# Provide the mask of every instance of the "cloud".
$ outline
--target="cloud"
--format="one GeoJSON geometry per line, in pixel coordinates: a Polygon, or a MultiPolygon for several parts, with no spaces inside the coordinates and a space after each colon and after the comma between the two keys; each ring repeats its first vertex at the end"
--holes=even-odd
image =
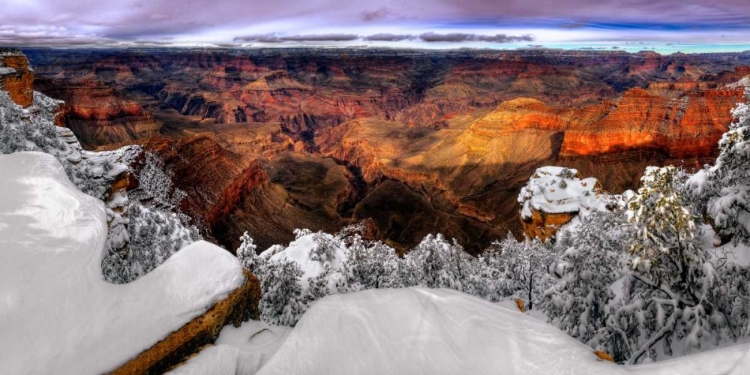
{"type": "MultiPolygon", "coordinates": [[[[586,40],[633,40],[634,34],[657,30],[663,34],[648,34],[651,38],[667,41],[709,42],[727,39],[744,44],[750,31],[750,0],[504,0],[501,7],[493,0],[369,0],[362,2],[347,0],[294,0],[254,1],[250,7],[246,0],[189,0],[190,6],[176,8],[174,0],[132,0],[110,1],[72,0],[0,0],[0,28],[15,30],[20,34],[25,26],[60,27],[59,35],[39,38],[43,43],[50,43],[67,38],[87,43],[100,39],[112,43],[142,40],[159,40],[163,37],[174,37],[177,43],[217,43],[230,42],[233,36],[241,35],[237,40],[263,44],[290,42],[337,42],[341,38],[307,38],[305,34],[325,33],[360,34],[359,39],[371,42],[391,42],[387,39],[370,38],[373,33],[390,31],[397,34],[414,34],[414,43],[442,42],[477,42],[500,43],[530,40],[530,36],[506,36],[494,34],[521,28],[528,30],[543,29],[563,32],[553,39],[586,37],[586,40]],[[289,35],[300,39],[286,40],[280,35],[289,35]],[[416,35],[427,30],[435,31],[422,36],[416,35]],[[476,35],[471,32],[492,34],[476,35]]],[[[3,44],[34,41],[29,35],[13,40],[7,35],[3,44]]],[[[542,38],[552,34],[539,31],[529,31],[542,38]]]]}
{"type": "Polygon", "coordinates": [[[312,34],[296,35],[285,37],[281,37],[281,40],[285,41],[304,42],[327,42],[350,41],[359,39],[359,36],[352,34],[348,34],[330,33],[328,34],[312,34]]]}
{"type": "Polygon", "coordinates": [[[276,34],[270,33],[268,34],[261,34],[241,36],[234,37],[233,40],[235,42],[249,42],[272,43],[280,43],[284,41],[276,34]]]}
{"type": "Polygon", "coordinates": [[[267,34],[263,34],[242,36],[233,37],[233,42],[248,42],[271,43],[296,42],[337,42],[358,40],[360,38],[358,35],[333,33],[327,34],[307,34],[287,36],[280,36],[275,33],[271,33],[267,34]]]}
{"type": "Polygon", "coordinates": [[[454,33],[440,34],[432,32],[420,34],[419,37],[422,41],[430,43],[439,42],[455,43],[466,42],[480,42],[503,43],[509,43],[525,41],[533,41],[534,37],[528,34],[519,36],[511,36],[504,34],[488,35],[461,33],[454,33]]]}
{"type": "Polygon", "coordinates": [[[407,40],[411,40],[416,38],[414,35],[402,34],[378,33],[380,34],[376,34],[364,37],[363,39],[367,41],[374,41],[395,42],[407,40]]]}
{"type": "Polygon", "coordinates": [[[393,13],[384,7],[374,11],[370,11],[366,10],[361,13],[360,17],[362,21],[369,22],[381,20],[387,17],[393,13]]]}

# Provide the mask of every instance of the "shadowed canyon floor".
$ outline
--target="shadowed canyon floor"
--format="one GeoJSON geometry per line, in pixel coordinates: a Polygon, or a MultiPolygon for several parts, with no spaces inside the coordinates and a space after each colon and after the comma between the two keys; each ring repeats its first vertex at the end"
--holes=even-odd
{"type": "Polygon", "coordinates": [[[521,234],[516,195],[529,176],[541,165],[559,165],[577,168],[583,176],[597,177],[605,190],[616,191],[635,187],[645,165],[672,163],[697,168],[717,155],[716,143],[731,121],[730,109],[741,99],[744,87],[734,84],[750,73],[750,54],[659,55],[654,53],[547,51],[465,51],[443,52],[286,49],[234,51],[185,49],[118,50],[25,50],[35,69],[36,89],[67,102],[63,119],[87,148],[108,149],[137,142],[162,158],[176,187],[187,193],[180,206],[213,240],[233,250],[243,230],[250,231],[261,247],[291,240],[293,228],[334,231],[346,224],[370,218],[377,236],[400,249],[413,245],[428,233],[438,232],[457,239],[474,253],[509,230],[521,234]]]}

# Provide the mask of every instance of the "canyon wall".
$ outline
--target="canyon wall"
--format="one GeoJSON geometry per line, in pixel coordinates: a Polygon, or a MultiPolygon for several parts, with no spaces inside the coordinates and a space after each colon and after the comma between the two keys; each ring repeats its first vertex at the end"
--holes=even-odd
{"type": "Polygon", "coordinates": [[[635,188],[645,165],[677,164],[696,168],[716,156],[716,143],[731,121],[730,110],[741,98],[744,87],[737,83],[750,73],[750,54],[659,55],[651,52],[632,54],[616,51],[466,51],[444,52],[283,49],[243,51],[154,49],[141,51],[27,50],[36,67],[38,90],[69,101],[64,121],[89,148],[109,148],[135,142],[163,158],[176,187],[188,193],[183,206],[208,237],[230,249],[236,246],[240,234],[248,229],[262,247],[292,239],[291,229],[301,227],[331,231],[360,220],[372,220],[381,239],[402,250],[414,245],[427,233],[441,232],[466,244],[473,253],[510,231],[522,233],[515,198],[529,176],[542,164],[577,168],[582,175],[596,177],[607,192],[635,188]]]}
{"type": "Polygon", "coordinates": [[[34,71],[30,68],[29,63],[26,57],[20,50],[0,48],[0,89],[6,91],[14,102],[22,107],[28,107],[33,104],[34,76],[34,71]]]}

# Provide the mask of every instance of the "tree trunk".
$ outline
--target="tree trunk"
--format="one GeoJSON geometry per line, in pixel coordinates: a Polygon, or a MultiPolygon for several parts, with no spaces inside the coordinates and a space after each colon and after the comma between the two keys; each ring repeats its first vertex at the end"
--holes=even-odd
{"type": "Polygon", "coordinates": [[[529,279],[529,286],[528,299],[529,301],[528,306],[528,310],[532,310],[533,306],[532,294],[533,292],[533,274],[532,274],[529,279]]]}

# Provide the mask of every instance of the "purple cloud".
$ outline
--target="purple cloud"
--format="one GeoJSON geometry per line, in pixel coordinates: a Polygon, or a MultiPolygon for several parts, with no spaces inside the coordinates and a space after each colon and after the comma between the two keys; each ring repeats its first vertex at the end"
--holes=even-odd
{"type": "Polygon", "coordinates": [[[474,41],[497,43],[532,40],[528,35],[514,36],[495,33],[515,28],[531,29],[536,28],[586,32],[603,30],[619,32],[619,39],[628,40],[638,28],[670,31],[689,30],[692,39],[698,33],[707,39],[717,39],[727,30],[735,30],[734,40],[746,41],[750,25],[747,16],[750,12],[750,1],[742,0],[505,0],[500,7],[495,0],[424,0],[417,2],[397,0],[369,0],[365,3],[346,0],[277,0],[270,2],[238,0],[190,0],[186,6],[176,6],[173,0],[128,0],[101,2],[86,0],[42,0],[26,1],[13,0],[2,3],[0,13],[0,30],[7,33],[0,42],[4,44],[107,43],[143,40],[160,40],[165,37],[173,37],[180,42],[198,40],[213,43],[229,42],[238,34],[238,41],[249,41],[254,35],[259,43],[352,41],[358,38],[369,41],[389,42],[412,39],[387,38],[379,33],[369,36],[350,38],[355,34],[369,35],[375,27],[384,26],[383,30],[401,30],[393,35],[419,34],[427,30],[435,30],[413,38],[417,42],[463,42],[474,41]],[[472,34],[461,30],[488,30],[487,35],[472,34]]]}
{"type": "Polygon", "coordinates": [[[392,13],[388,9],[384,7],[374,11],[370,11],[366,10],[361,13],[360,16],[361,19],[366,22],[377,21],[381,20],[389,16],[392,13]]]}
{"type": "Polygon", "coordinates": [[[296,35],[284,37],[280,37],[283,41],[304,42],[331,42],[352,41],[360,38],[356,35],[352,34],[334,33],[330,33],[328,34],[312,34],[296,35]]]}
{"type": "Polygon", "coordinates": [[[420,34],[419,37],[422,41],[430,43],[439,42],[457,43],[464,42],[480,42],[503,43],[510,43],[524,41],[533,41],[534,39],[532,35],[511,36],[503,34],[489,35],[483,35],[463,33],[454,33],[440,34],[432,32],[420,34]]]}
{"type": "Polygon", "coordinates": [[[364,37],[363,39],[367,41],[376,41],[391,42],[395,42],[415,39],[415,35],[401,34],[380,33],[364,37]]]}

